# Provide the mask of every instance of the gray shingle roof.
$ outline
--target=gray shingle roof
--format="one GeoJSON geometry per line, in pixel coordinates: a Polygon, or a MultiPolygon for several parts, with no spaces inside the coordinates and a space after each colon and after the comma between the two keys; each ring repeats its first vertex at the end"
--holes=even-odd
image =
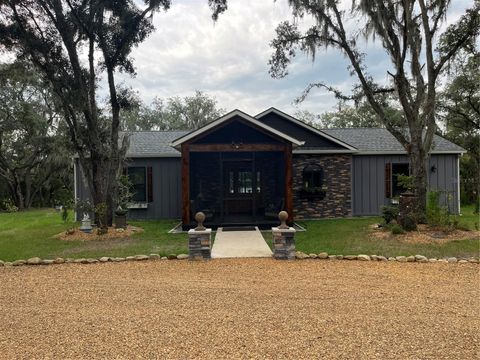
{"type": "Polygon", "coordinates": [[[127,153],[127,157],[158,157],[179,156],[180,153],[169,145],[172,141],[188,133],[188,131],[139,131],[139,132],[130,132],[130,144],[127,153]]]}
{"type": "MultiPolygon", "coordinates": [[[[377,153],[379,154],[393,152],[404,152],[404,149],[391,133],[382,128],[350,128],[348,129],[322,129],[322,131],[331,136],[354,147],[360,152],[377,153]]],[[[126,157],[175,157],[180,156],[180,152],[168,145],[174,140],[188,133],[188,131],[140,131],[130,133],[130,144],[126,157]]],[[[439,136],[435,135],[433,152],[464,152],[465,150],[459,146],[439,136]]]]}
{"type": "MultiPolygon", "coordinates": [[[[404,152],[405,150],[395,137],[386,129],[382,128],[352,128],[342,129],[327,129],[321,130],[326,133],[357,148],[359,152],[385,153],[390,152],[404,152]]],[[[432,152],[464,152],[465,150],[459,146],[435,134],[434,139],[432,152]]]]}

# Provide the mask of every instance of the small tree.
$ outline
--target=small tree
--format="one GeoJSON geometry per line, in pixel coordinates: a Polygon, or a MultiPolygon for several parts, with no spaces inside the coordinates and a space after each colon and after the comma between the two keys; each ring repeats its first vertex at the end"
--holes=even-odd
{"type": "Polygon", "coordinates": [[[127,175],[122,175],[117,178],[117,192],[115,198],[116,205],[117,207],[116,212],[118,215],[122,215],[126,214],[128,210],[128,206],[132,199],[134,194],[131,191],[132,184],[129,179],[127,175]]]}

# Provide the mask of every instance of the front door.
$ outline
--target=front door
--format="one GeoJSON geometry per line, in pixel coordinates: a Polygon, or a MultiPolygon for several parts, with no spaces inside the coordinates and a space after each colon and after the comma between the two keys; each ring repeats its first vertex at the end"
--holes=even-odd
{"type": "Polygon", "coordinates": [[[257,177],[259,173],[255,171],[252,160],[244,160],[240,161],[225,161],[223,165],[223,182],[224,186],[223,191],[223,222],[228,223],[248,223],[254,221],[255,198],[257,191],[257,177]]]}

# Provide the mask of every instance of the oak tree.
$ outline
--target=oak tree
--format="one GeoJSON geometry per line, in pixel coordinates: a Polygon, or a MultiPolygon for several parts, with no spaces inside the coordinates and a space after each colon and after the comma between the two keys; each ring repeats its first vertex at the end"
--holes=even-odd
{"type": "MultiPolygon", "coordinates": [[[[126,0],[5,0],[0,2],[0,44],[8,51],[14,52],[17,57],[31,61],[51,85],[68,127],[70,138],[85,174],[94,204],[106,206],[108,210],[96,214],[96,219],[101,227],[111,223],[116,179],[126,149],[128,137],[119,138],[122,103],[118,93],[117,75],[120,71],[134,76],[135,70],[131,55],[132,49],[144,41],[154,29],[152,18],[155,12],[169,9],[172,0],[147,0],[143,2],[126,0]],[[107,105],[100,100],[99,89],[103,84],[107,90],[107,105]]],[[[214,19],[226,9],[226,2],[222,0],[208,0],[214,19]]]]}
{"type": "Polygon", "coordinates": [[[353,100],[364,98],[368,101],[381,123],[387,128],[404,147],[410,158],[411,170],[415,180],[415,190],[417,197],[417,213],[422,217],[425,213],[427,186],[427,175],[426,166],[428,155],[434,146],[433,140],[436,129],[435,113],[438,83],[447,63],[460,49],[473,45],[480,28],[480,2],[476,0],[472,8],[468,9],[458,22],[450,26],[442,34],[442,27],[450,4],[449,0],[412,0],[404,1],[382,0],[352,0],[351,10],[343,9],[339,0],[288,0],[295,18],[311,17],[314,23],[306,30],[301,30],[297,23],[283,22],[276,28],[276,37],[271,44],[274,49],[274,53],[270,61],[272,76],[280,78],[287,75],[287,68],[298,50],[309,55],[314,59],[317,52],[329,47],[337,50],[347,58],[350,72],[358,81],[355,86],[353,94],[345,94],[324,82],[312,82],[306,89],[300,101],[314,88],[323,88],[333,92],[338,98],[353,100]],[[391,68],[387,73],[389,81],[385,83],[370,74],[361,47],[361,36],[381,42],[391,68]],[[401,124],[392,120],[386,111],[387,104],[383,101],[384,95],[393,93],[398,99],[403,117],[401,124]],[[436,40],[443,34],[448,40],[437,46],[436,40]],[[348,21],[352,18],[357,22],[353,25],[348,21]]]}

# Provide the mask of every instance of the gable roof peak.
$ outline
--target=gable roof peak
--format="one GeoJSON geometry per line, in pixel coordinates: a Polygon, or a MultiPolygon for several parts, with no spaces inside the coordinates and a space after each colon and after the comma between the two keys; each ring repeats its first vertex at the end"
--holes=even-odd
{"type": "Polygon", "coordinates": [[[260,119],[265,116],[271,113],[274,113],[287,120],[307,130],[325,138],[347,149],[356,152],[357,148],[339,139],[300,120],[274,107],[270,107],[270,108],[260,113],[255,116],[256,119],[260,119]]]}
{"type": "Polygon", "coordinates": [[[173,147],[178,149],[181,144],[196,137],[209,130],[214,128],[227,121],[237,116],[238,116],[250,123],[287,141],[292,143],[295,146],[300,146],[304,144],[304,142],[296,139],[263,123],[254,117],[243,111],[238,109],[235,109],[215,120],[207,124],[180,137],[173,141],[170,145],[173,147]]]}

